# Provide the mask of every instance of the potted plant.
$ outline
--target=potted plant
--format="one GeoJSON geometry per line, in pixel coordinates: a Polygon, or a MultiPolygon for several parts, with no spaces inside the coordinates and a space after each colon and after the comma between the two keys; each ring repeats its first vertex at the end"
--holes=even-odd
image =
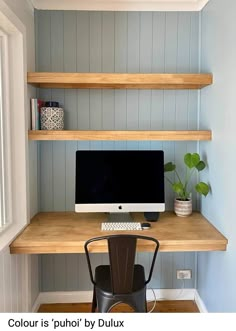
{"type": "Polygon", "coordinates": [[[192,202],[191,195],[193,188],[198,193],[205,196],[209,193],[209,185],[203,182],[197,183],[194,188],[190,187],[190,180],[194,172],[199,172],[203,170],[206,166],[204,162],[200,158],[199,153],[187,153],[184,155],[185,173],[184,178],[181,178],[178,172],[174,163],[169,162],[164,165],[164,172],[170,172],[174,171],[177,180],[173,181],[166,177],[167,181],[171,184],[173,190],[177,195],[174,206],[175,213],[179,216],[189,216],[192,212],[192,202]]]}

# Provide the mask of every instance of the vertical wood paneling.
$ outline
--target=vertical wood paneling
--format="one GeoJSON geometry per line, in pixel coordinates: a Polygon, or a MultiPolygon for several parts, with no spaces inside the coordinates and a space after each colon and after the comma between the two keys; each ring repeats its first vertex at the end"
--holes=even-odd
{"type": "Polygon", "coordinates": [[[130,130],[136,130],[138,129],[139,121],[139,108],[138,91],[136,90],[129,90],[131,91],[127,91],[127,129],[130,130]]]}
{"type": "Polygon", "coordinates": [[[190,13],[181,13],[181,11],[178,15],[178,34],[177,38],[178,42],[177,59],[177,72],[184,73],[186,73],[190,71],[190,46],[191,24],[191,15],[188,14],[190,13]]]}
{"type": "Polygon", "coordinates": [[[163,111],[164,113],[164,91],[162,90],[152,90],[151,110],[151,115],[150,113],[151,118],[150,123],[151,121],[151,125],[150,129],[153,130],[162,130],[163,128],[163,124],[164,116],[163,111]]]}
{"type": "MultiPolygon", "coordinates": [[[[173,269],[176,270],[181,270],[185,269],[185,254],[180,253],[176,252],[173,256],[173,269]]],[[[175,277],[173,277],[173,288],[182,288],[183,284],[183,282],[182,280],[178,280],[175,272],[175,277]]],[[[186,282],[185,280],[184,282],[186,282]]]]}
{"type": "MultiPolygon", "coordinates": [[[[144,12],[140,14],[140,28],[139,26],[140,34],[140,50],[139,48],[140,56],[140,72],[151,72],[152,68],[152,44],[153,22],[152,20],[154,15],[150,12],[144,12]]],[[[151,122],[150,124],[151,112],[151,90],[138,90],[139,98],[139,129],[146,130],[150,130],[151,122]]],[[[139,142],[139,149],[150,149],[150,142],[139,142]]]]}
{"type": "Polygon", "coordinates": [[[126,72],[127,70],[127,49],[128,37],[127,32],[128,16],[127,12],[116,12],[115,15],[115,36],[114,40],[115,44],[114,46],[115,66],[115,72],[126,72]]]}
{"type": "Polygon", "coordinates": [[[74,198],[75,200],[75,155],[77,148],[78,150],[77,143],[75,142],[66,142],[66,149],[65,170],[65,197],[66,211],[70,211],[75,209],[74,198]]]}
{"type": "MultiPolygon", "coordinates": [[[[76,38],[70,43],[74,44],[75,39],[76,41],[75,45],[76,49],[76,72],[90,72],[90,17],[88,12],[79,12],[79,11],[75,13],[77,17],[76,24],[76,38]]],[[[77,103],[74,126],[78,129],[89,129],[90,125],[89,122],[90,118],[89,101],[89,90],[76,90],[77,103]],[[77,115],[77,120],[75,119],[77,115]]],[[[81,149],[85,149],[89,146],[89,142],[81,142],[77,144],[77,147],[81,149]]],[[[70,203],[70,205],[74,205],[74,198],[70,203]]],[[[71,194],[68,196],[74,196],[74,191],[73,189],[73,195],[71,194]]],[[[71,187],[74,189],[74,183],[71,187]]],[[[73,180],[71,177],[71,181],[73,180]]]]}
{"type": "Polygon", "coordinates": [[[77,91],[73,89],[66,89],[64,92],[64,128],[66,129],[71,128],[69,129],[74,130],[78,129],[78,112],[77,95],[77,91]]]}
{"type": "MultiPolygon", "coordinates": [[[[128,37],[127,33],[128,25],[128,16],[127,12],[116,12],[115,15],[115,54],[114,52],[115,58],[115,72],[127,72],[127,63],[128,41],[128,37]]],[[[127,90],[115,90],[114,113],[114,125],[116,130],[123,130],[127,128],[127,90]]],[[[114,149],[126,149],[126,142],[122,142],[116,141],[114,144],[114,149]]]]}
{"type": "Polygon", "coordinates": [[[17,272],[18,272],[17,267],[17,255],[13,255],[10,259],[10,268],[11,272],[10,273],[10,277],[12,293],[12,309],[10,310],[17,312],[18,310],[18,295],[17,272]]]}
{"type": "Polygon", "coordinates": [[[30,217],[32,217],[38,212],[39,208],[39,193],[40,187],[39,183],[40,183],[39,177],[38,160],[38,150],[39,146],[38,142],[33,142],[33,145],[30,141],[28,146],[30,158],[29,159],[29,172],[28,170],[29,181],[31,185],[30,188],[29,200],[30,208],[30,217]]]}
{"type": "Polygon", "coordinates": [[[124,130],[127,126],[127,94],[120,90],[116,90],[115,93],[115,104],[114,123],[114,129],[117,130],[124,130]]]}
{"type": "Polygon", "coordinates": [[[66,257],[65,274],[66,272],[66,288],[64,285],[64,289],[68,290],[66,291],[71,291],[79,287],[79,276],[80,278],[79,271],[79,254],[68,254],[66,257]]]}
{"type": "MultiPolygon", "coordinates": [[[[31,284],[30,288],[31,294],[31,306],[33,305],[37,298],[39,294],[39,285],[40,287],[39,280],[40,280],[39,275],[40,275],[39,268],[39,259],[38,255],[28,255],[30,256],[25,256],[30,265],[29,270],[31,271],[30,274],[31,284]]],[[[18,263],[19,265],[21,256],[19,255],[17,255],[17,265],[18,263]]],[[[18,304],[19,306],[19,301],[18,304]]]]}
{"type": "Polygon", "coordinates": [[[103,12],[102,15],[102,67],[102,72],[114,72],[114,60],[115,48],[114,50],[115,40],[114,41],[115,32],[114,19],[115,15],[114,12],[103,12]]]}
{"type": "Polygon", "coordinates": [[[179,12],[171,12],[166,14],[165,27],[165,72],[171,72],[175,73],[177,70],[177,66],[178,44],[178,18],[179,12]]]}
{"type": "Polygon", "coordinates": [[[191,28],[190,41],[190,72],[199,72],[199,14],[195,12],[191,13],[191,25],[190,30],[191,28]]]}
{"type": "MultiPolygon", "coordinates": [[[[39,261],[41,278],[40,285],[40,291],[56,291],[54,279],[55,269],[54,260],[55,262],[55,255],[51,254],[43,254],[45,255],[41,255],[39,261]]],[[[57,277],[60,277],[60,274],[58,274],[57,277]]]]}
{"type": "Polygon", "coordinates": [[[64,46],[63,39],[64,31],[63,16],[63,12],[61,11],[52,11],[51,14],[51,35],[50,39],[51,59],[51,71],[63,71],[63,67],[64,46]]]}
{"type": "Polygon", "coordinates": [[[66,187],[65,179],[66,177],[66,152],[65,145],[66,147],[66,142],[53,142],[53,154],[52,152],[53,163],[52,168],[53,166],[53,207],[54,211],[64,211],[66,208],[66,197],[65,199],[66,187]]]}
{"type": "Polygon", "coordinates": [[[139,124],[138,126],[140,130],[150,130],[151,126],[151,91],[149,90],[143,90],[139,91],[139,115],[138,113],[139,120],[139,124]]]}
{"type": "Polygon", "coordinates": [[[186,91],[178,90],[180,91],[176,91],[176,117],[175,122],[176,122],[175,126],[177,130],[187,130],[188,128],[188,98],[189,94],[188,91],[186,91]],[[181,121],[176,120],[181,117],[181,121]]]}
{"type": "MultiPolygon", "coordinates": [[[[53,142],[52,160],[53,172],[53,208],[56,212],[56,210],[61,211],[65,210],[65,167],[66,153],[65,148],[66,142],[53,142]]],[[[65,47],[64,42],[64,18],[63,11],[52,11],[51,14],[51,71],[64,71],[64,51],[65,47]]],[[[60,106],[64,108],[64,90],[58,89],[52,89],[52,100],[58,101],[60,106]]],[[[55,268],[57,268],[57,264],[58,256],[55,256],[55,268]]],[[[62,257],[59,257],[60,262],[62,257]]],[[[60,277],[62,279],[62,272],[60,277]]],[[[72,28],[72,33],[74,31],[72,28]]],[[[57,274],[57,269],[55,269],[57,274]]]]}
{"type": "Polygon", "coordinates": [[[65,284],[67,284],[67,278],[66,276],[68,275],[66,269],[67,269],[66,254],[56,254],[54,257],[54,286],[56,290],[61,291],[65,290],[65,284]],[[60,275],[60,277],[57,276],[60,275]]]}
{"type": "Polygon", "coordinates": [[[115,104],[115,95],[113,90],[105,90],[103,91],[102,92],[102,129],[107,130],[114,130],[115,128],[115,113],[114,108],[115,104]]]}
{"type": "MultiPolygon", "coordinates": [[[[102,12],[91,12],[90,15],[90,72],[101,72],[102,70],[102,12]]],[[[102,94],[101,90],[95,90],[90,92],[90,129],[95,130],[102,129],[102,94]]],[[[101,142],[91,142],[91,147],[95,149],[99,149],[103,147],[101,142]]]]}
{"type": "Polygon", "coordinates": [[[195,286],[195,276],[196,272],[195,268],[196,264],[196,258],[197,252],[186,252],[184,255],[184,264],[185,268],[183,269],[191,269],[192,271],[192,279],[186,280],[185,281],[185,287],[188,288],[194,288],[195,286]]]}
{"type": "Polygon", "coordinates": [[[90,129],[93,130],[101,130],[102,128],[102,94],[101,90],[95,90],[90,92],[90,129]]]}
{"type": "Polygon", "coordinates": [[[127,31],[128,37],[128,49],[127,62],[128,60],[127,67],[127,71],[130,72],[139,72],[140,66],[139,68],[140,54],[140,13],[136,12],[129,12],[128,15],[128,33],[127,31]]]}
{"type": "Polygon", "coordinates": [[[90,49],[90,53],[89,51],[90,59],[90,71],[93,72],[101,72],[102,70],[102,13],[100,12],[92,12],[89,14],[90,18],[90,28],[89,26],[90,32],[90,45],[89,43],[90,49]]]}
{"type": "MultiPolygon", "coordinates": [[[[90,62],[92,62],[90,56],[90,13],[86,12],[77,12],[77,36],[76,43],[77,51],[76,55],[77,61],[77,71],[80,72],[89,72],[90,70],[90,62]]],[[[93,60],[93,54],[91,54],[92,58],[93,60]]],[[[93,68],[92,66],[92,70],[93,72],[93,68]]],[[[73,39],[72,42],[74,41],[73,39]]]]}
{"type": "Polygon", "coordinates": [[[37,30],[37,35],[35,36],[39,39],[37,40],[36,41],[37,45],[36,49],[38,52],[37,56],[38,62],[38,70],[44,71],[46,72],[51,70],[51,41],[50,37],[51,31],[51,17],[50,12],[38,11],[37,15],[39,19],[35,22],[39,24],[39,25],[36,30],[37,30]]]}
{"type": "MultiPolygon", "coordinates": [[[[115,34],[115,16],[114,12],[103,12],[102,15],[102,72],[114,72],[115,68],[115,42],[114,38],[115,34]]],[[[115,125],[114,126],[115,120],[115,112],[114,107],[115,97],[114,90],[101,90],[102,98],[101,102],[102,108],[102,129],[107,130],[114,129],[115,125]]],[[[102,149],[114,149],[114,142],[102,142],[102,149]]]]}
{"type": "MultiPolygon", "coordinates": [[[[63,14],[64,23],[63,26],[63,36],[64,50],[63,65],[64,71],[69,72],[77,72],[77,43],[75,43],[77,36],[77,17],[76,12],[68,11],[64,11],[63,14]]],[[[77,107],[77,90],[71,89],[64,91],[64,126],[66,130],[68,128],[76,130],[77,128],[77,120],[78,116],[77,107]]],[[[70,189],[68,193],[67,183],[73,184],[72,178],[73,172],[68,172],[68,167],[71,162],[67,162],[69,153],[67,149],[71,152],[70,144],[66,143],[66,179],[65,177],[66,188],[65,192],[66,198],[66,209],[68,210],[68,201],[73,201],[70,193],[70,189]],[[67,195],[69,195],[69,200],[67,195]]],[[[72,203],[69,203],[70,207],[72,207],[72,203]]]]}
{"type": "MultiPolygon", "coordinates": [[[[39,71],[116,72],[197,72],[199,59],[198,53],[199,25],[199,13],[155,12],[88,12],[36,11],[36,32],[37,66],[39,71]]],[[[86,130],[115,129],[121,130],[150,129],[157,130],[198,129],[198,91],[116,90],[47,90],[43,89],[38,91],[38,96],[45,100],[58,100],[65,110],[65,128],[86,130]]],[[[75,150],[80,149],[163,149],[165,153],[165,161],[174,161],[180,165],[185,151],[197,151],[197,142],[116,142],[86,141],[84,142],[40,142],[40,197],[41,211],[60,210],[74,210],[74,178],[75,150]]],[[[75,255],[43,255],[40,259],[41,291],[68,290],[87,290],[92,288],[89,280],[86,260],[83,254],[75,255]]],[[[176,269],[185,268],[195,270],[195,253],[159,253],[151,286],[161,288],[178,288],[182,286],[176,279],[176,269]]],[[[174,195],[169,185],[165,185],[166,209],[173,209],[174,195]]],[[[94,254],[93,259],[95,263],[106,263],[108,254],[94,254]]],[[[140,253],[137,258],[148,267],[150,263],[150,255],[140,253]]],[[[195,279],[185,282],[184,287],[193,287],[195,279]]]]}
{"type": "Polygon", "coordinates": [[[175,275],[175,271],[173,265],[174,256],[173,258],[174,253],[168,253],[170,252],[163,254],[159,255],[161,256],[161,286],[159,287],[169,289],[173,288],[173,284],[175,275]]]}
{"type": "MultiPolygon", "coordinates": [[[[140,72],[140,13],[136,12],[129,12],[128,15],[128,32],[127,30],[128,38],[127,63],[127,72],[140,72]]],[[[133,130],[138,129],[139,121],[139,92],[136,90],[127,90],[127,130],[133,130]]],[[[134,150],[139,148],[139,142],[127,142],[127,148],[130,149],[134,149],[134,150]]]]}
{"type": "Polygon", "coordinates": [[[39,165],[40,173],[40,210],[43,211],[47,211],[52,209],[53,207],[53,159],[52,161],[53,147],[52,149],[53,143],[51,142],[44,142],[40,144],[40,167],[39,165]]]}
{"type": "Polygon", "coordinates": [[[0,267],[1,265],[0,272],[0,312],[4,312],[5,311],[4,298],[4,276],[3,259],[3,254],[0,253],[0,267]]]}
{"type": "Polygon", "coordinates": [[[82,130],[82,129],[86,130],[90,129],[90,91],[88,90],[78,90],[78,97],[77,101],[78,107],[78,121],[77,125],[78,129],[82,130]]]}
{"type": "Polygon", "coordinates": [[[198,128],[198,92],[196,91],[190,91],[189,89],[188,94],[188,129],[191,130],[197,130],[198,128]]]}
{"type": "Polygon", "coordinates": [[[0,306],[0,313],[21,312],[25,312],[26,308],[27,300],[29,299],[24,291],[23,280],[26,281],[26,272],[24,260],[25,257],[22,255],[18,255],[12,256],[9,251],[9,247],[7,247],[0,252],[0,306]]]}
{"type": "Polygon", "coordinates": [[[75,43],[75,42],[77,35],[77,19],[76,12],[72,11],[64,11],[63,14],[63,53],[62,51],[63,57],[63,67],[65,72],[76,72],[77,68],[77,43],[75,43]]]}
{"type": "Polygon", "coordinates": [[[153,43],[153,13],[151,12],[144,12],[140,13],[140,72],[151,72],[152,68],[153,43]]]}
{"type": "Polygon", "coordinates": [[[166,40],[165,36],[166,30],[166,13],[155,12],[154,14],[153,12],[153,23],[152,44],[152,72],[162,73],[165,69],[165,46],[166,40]]]}
{"type": "Polygon", "coordinates": [[[12,310],[12,299],[13,301],[12,292],[11,273],[11,265],[9,253],[7,249],[4,250],[3,259],[4,278],[4,301],[5,311],[7,312],[11,312],[12,310]]]}
{"type": "Polygon", "coordinates": [[[11,274],[9,268],[8,257],[5,251],[2,255],[2,263],[3,261],[2,267],[4,272],[3,277],[3,285],[4,283],[3,292],[4,310],[6,312],[10,312],[11,310],[11,293],[10,280],[10,276],[11,274]]]}

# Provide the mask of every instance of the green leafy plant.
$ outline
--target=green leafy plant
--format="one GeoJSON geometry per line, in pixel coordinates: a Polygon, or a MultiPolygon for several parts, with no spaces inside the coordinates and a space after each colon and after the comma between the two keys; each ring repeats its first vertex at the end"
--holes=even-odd
{"type": "MultiPolygon", "coordinates": [[[[186,153],[184,157],[184,163],[186,169],[184,179],[181,179],[174,163],[169,162],[164,165],[164,172],[170,172],[174,171],[176,175],[177,181],[172,181],[166,177],[166,178],[171,185],[173,190],[178,196],[178,200],[189,200],[191,197],[191,193],[192,191],[189,184],[192,176],[194,172],[198,171],[199,172],[206,168],[204,161],[200,160],[200,157],[198,153],[186,153]]],[[[209,192],[209,185],[203,182],[200,182],[195,185],[195,190],[200,194],[206,196],[209,192]]]]}

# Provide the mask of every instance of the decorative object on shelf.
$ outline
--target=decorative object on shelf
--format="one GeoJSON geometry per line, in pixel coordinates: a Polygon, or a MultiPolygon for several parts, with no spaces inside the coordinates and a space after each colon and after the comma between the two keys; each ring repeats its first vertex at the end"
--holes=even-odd
{"type": "MultiPolygon", "coordinates": [[[[198,153],[186,153],[184,157],[185,171],[185,178],[181,179],[179,174],[176,169],[176,165],[171,162],[166,163],[164,167],[164,172],[170,172],[174,171],[178,180],[173,181],[166,177],[167,181],[171,184],[173,190],[177,195],[174,206],[175,213],[179,216],[189,216],[192,212],[192,200],[191,195],[192,189],[190,189],[190,180],[192,176],[195,171],[202,171],[206,166],[204,161],[200,160],[200,157],[198,153]]],[[[202,195],[206,196],[209,192],[209,185],[204,182],[200,182],[195,185],[196,192],[202,195]]]]}
{"type": "Polygon", "coordinates": [[[40,121],[41,109],[44,105],[44,101],[40,99],[35,98],[31,98],[30,100],[31,122],[31,130],[40,130],[40,121]]]}
{"type": "Polygon", "coordinates": [[[44,107],[41,108],[41,130],[63,130],[64,128],[64,112],[63,108],[60,108],[58,102],[46,102],[45,105],[49,104],[53,105],[57,105],[56,106],[44,107]]]}
{"type": "Polygon", "coordinates": [[[58,109],[59,106],[59,102],[55,101],[46,101],[45,103],[45,107],[57,107],[58,109]]]}
{"type": "Polygon", "coordinates": [[[179,198],[175,198],[174,205],[174,210],[177,216],[184,217],[188,216],[192,214],[192,198],[190,197],[186,200],[182,200],[179,198]]]}

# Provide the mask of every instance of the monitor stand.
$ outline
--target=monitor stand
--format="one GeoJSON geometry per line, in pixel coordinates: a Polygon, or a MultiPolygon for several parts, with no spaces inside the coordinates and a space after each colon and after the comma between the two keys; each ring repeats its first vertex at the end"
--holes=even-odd
{"type": "Polygon", "coordinates": [[[121,213],[117,212],[119,213],[108,213],[107,215],[107,219],[104,221],[109,222],[117,222],[115,223],[122,222],[133,222],[133,220],[130,214],[131,213],[121,213]]]}

